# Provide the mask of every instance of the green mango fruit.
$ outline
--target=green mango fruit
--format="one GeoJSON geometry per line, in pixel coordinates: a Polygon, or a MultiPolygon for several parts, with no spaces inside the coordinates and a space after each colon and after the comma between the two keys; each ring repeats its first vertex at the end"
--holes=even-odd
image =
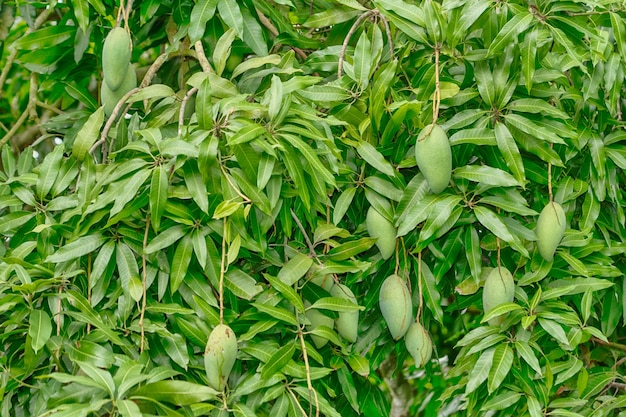
{"type": "Polygon", "coordinates": [[[450,144],[447,136],[445,132],[440,126],[431,124],[422,129],[416,140],[415,153],[417,164],[427,181],[431,190],[435,194],[439,194],[449,185],[452,169],[452,157],[450,144]]]}
{"type": "Polygon", "coordinates": [[[366,219],[366,227],[369,235],[373,238],[377,239],[376,244],[382,256],[385,260],[390,258],[395,252],[396,242],[396,235],[397,231],[392,223],[371,206],[370,206],[367,212],[366,219]]]}
{"type": "Polygon", "coordinates": [[[410,326],[405,336],[405,343],[407,350],[414,360],[416,368],[420,368],[423,366],[431,359],[433,346],[432,345],[432,341],[426,329],[418,322],[413,322],[410,326]]]}
{"type": "Polygon", "coordinates": [[[110,116],[119,100],[129,91],[137,87],[137,76],[133,65],[128,66],[126,74],[120,87],[116,91],[111,90],[106,82],[101,84],[101,101],[104,107],[105,116],[110,116]]]}
{"type": "Polygon", "coordinates": [[[394,274],[386,278],[380,289],[379,298],[379,305],[384,319],[394,340],[399,340],[407,331],[412,321],[413,315],[413,311],[411,299],[409,291],[404,281],[398,275],[394,274]]]}
{"type": "Polygon", "coordinates": [[[542,257],[549,262],[553,260],[556,249],[560,243],[564,235],[566,227],[566,217],[562,207],[559,203],[553,202],[547,204],[540,213],[536,226],[537,246],[542,257]]]}
{"type": "MultiPolygon", "coordinates": [[[[343,338],[352,343],[356,342],[358,331],[359,311],[339,312],[339,317],[335,321],[335,327],[337,331],[343,338]]],[[[346,286],[342,284],[336,284],[332,287],[331,294],[334,297],[350,300],[352,303],[358,304],[355,296],[351,290],[346,286]]]]}
{"type": "Polygon", "coordinates": [[[113,91],[118,90],[123,83],[128,68],[130,64],[132,43],[128,33],[123,27],[114,27],[108,34],[104,42],[102,56],[102,63],[104,80],[110,90],[113,91]]]}
{"type": "Polygon", "coordinates": [[[223,391],[237,356],[238,350],[236,335],[228,325],[223,324],[219,324],[210,333],[205,352],[204,359],[205,370],[208,381],[208,385],[218,391],[223,391]]]}
{"type": "MultiPolygon", "coordinates": [[[[496,307],[502,304],[513,302],[514,298],[515,283],[512,275],[508,269],[503,267],[491,269],[485,281],[483,291],[483,306],[485,313],[488,313],[496,307]]],[[[504,315],[493,318],[488,321],[490,325],[498,326],[504,321],[505,317],[504,315]]]]}

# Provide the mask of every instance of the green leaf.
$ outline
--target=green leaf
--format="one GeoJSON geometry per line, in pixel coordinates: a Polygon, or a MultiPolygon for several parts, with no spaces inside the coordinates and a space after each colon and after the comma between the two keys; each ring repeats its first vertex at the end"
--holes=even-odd
{"type": "Polygon", "coordinates": [[[298,321],[293,313],[281,307],[277,307],[262,303],[252,303],[251,305],[255,307],[258,310],[268,315],[273,318],[284,322],[294,326],[298,326],[298,321]]]}
{"type": "MultiPolygon", "coordinates": [[[[333,223],[336,225],[341,222],[342,219],[349,208],[356,193],[357,189],[356,187],[351,187],[343,190],[340,196],[337,198],[333,212],[333,223]]],[[[3,228],[0,224],[0,230],[3,228]]]]}
{"type": "Polygon", "coordinates": [[[365,89],[369,83],[371,67],[372,67],[371,44],[367,32],[364,31],[359,38],[354,53],[354,59],[353,68],[355,81],[361,89],[365,89]]]}
{"type": "Polygon", "coordinates": [[[160,339],[167,354],[174,362],[186,370],[189,362],[189,357],[186,340],[179,334],[168,334],[167,336],[160,339]]]}
{"type": "Polygon", "coordinates": [[[147,398],[161,402],[165,402],[179,406],[184,406],[207,401],[215,399],[218,394],[217,391],[207,386],[185,381],[177,380],[169,380],[150,383],[143,386],[139,390],[134,391],[130,399],[136,399],[147,398]]]}
{"type": "Polygon", "coordinates": [[[555,321],[539,318],[538,321],[540,325],[546,332],[560,343],[564,345],[569,345],[569,341],[565,332],[561,326],[557,323],[555,321]]]}
{"type": "Polygon", "coordinates": [[[259,285],[258,285],[256,280],[244,272],[238,269],[230,269],[226,274],[225,287],[238,297],[248,300],[252,300],[257,295],[264,289],[259,285]]]}
{"type": "Polygon", "coordinates": [[[425,302],[434,317],[440,324],[444,324],[444,316],[441,304],[441,295],[438,290],[436,278],[426,263],[422,261],[421,269],[422,273],[422,279],[425,302]]]}
{"type": "Polygon", "coordinates": [[[488,57],[503,52],[514,37],[527,30],[534,18],[532,14],[525,11],[523,12],[519,12],[512,17],[502,28],[490,44],[487,54],[488,57]]]}
{"type": "Polygon", "coordinates": [[[72,149],[72,153],[79,161],[83,160],[91,148],[99,137],[100,130],[104,121],[104,107],[99,107],[95,112],[91,114],[80,130],[77,134],[72,149]]]}
{"type": "Polygon", "coordinates": [[[473,392],[488,378],[492,364],[494,359],[494,355],[496,348],[490,348],[482,353],[469,375],[469,379],[466,386],[466,394],[473,392]]]}
{"type": "Polygon", "coordinates": [[[193,252],[193,243],[190,234],[185,234],[178,244],[173,256],[171,264],[170,287],[171,294],[175,294],[187,275],[187,270],[190,264],[193,252]]]}
{"type": "Polygon", "coordinates": [[[50,316],[44,310],[33,309],[30,314],[28,334],[31,339],[31,344],[32,348],[36,353],[45,346],[51,335],[52,327],[50,316]]]}
{"type": "Polygon", "coordinates": [[[298,253],[289,260],[281,269],[277,275],[278,278],[287,285],[291,286],[304,276],[313,264],[313,259],[303,254],[298,253]]]}
{"type": "Polygon", "coordinates": [[[176,225],[168,228],[151,240],[149,244],[145,247],[145,254],[151,254],[168,247],[175,243],[184,236],[186,235],[186,232],[182,225],[176,225]]]}
{"type": "Polygon", "coordinates": [[[243,16],[236,0],[219,0],[217,7],[221,18],[227,26],[235,30],[236,34],[240,39],[244,39],[243,24],[243,16]]]}
{"type": "Polygon", "coordinates": [[[139,268],[135,256],[129,246],[123,242],[118,242],[116,246],[116,262],[122,288],[123,288],[125,292],[130,293],[130,284],[131,280],[139,280],[139,268]]]}
{"type": "Polygon", "coordinates": [[[242,8],[241,10],[243,18],[243,31],[244,35],[243,40],[252,50],[257,56],[263,57],[269,54],[266,40],[265,39],[265,34],[264,30],[258,22],[253,16],[248,8],[242,8]]]}
{"type": "Polygon", "coordinates": [[[366,308],[358,305],[349,300],[341,298],[333,297],[323,297],[314,302],[309,308],[316,309],[322,309],[340,312],[347,312],[363,310],[366,308]]]}
{"type": "Polygon", "coordinates": [[[503,170],[485,165],[465,165],[467,166],[458,167],[453,170],[453,175],[456,177],[465,179],[482,184],[502,187],[517,186],[521,185],[515,177],[503,170]]]}
{"type": "Polygon", "coordinates": [[[449,138],[451,146],[466,144],[471,144],[479,146],[496,146],[497,144],[494,130],[486,128],[472,128],[460,130],[455,133],[449,138]]]}
{"type": "Polygon", "coordinates": [[[150,187],[150,218],[154,232],[158,232],[161,222],[161,218],[165,210],[165,206],[167,202],[168,182],[168,176],[167,169],[161,166],[159,166],[153,169],[150,187]]]}
{"type": "Polygon", "coordinates": [[[499,305],[491,310],[487,313],[486,313],[480,323],[484,323],[488,321],[493,318],[498,317],[509,312],[523,309],[523,307],[517,304],[513,303],[505,303],[499,305]]]}
{"type": "Polygon", "coordinates": [[[96,234],[81,237],[63,246],[54,253],[46,258],[46,262],[57,263],[63,262],[81,257],[95,251],[107,241],[100,233],[94,233],[96,234]]]}
{"type": "Polygon", "coordinates": [[[513,363],[514,356],[512,348],[508,344],[504,343],[497,346],[493,356],[493,360],[488,379],[488,390],[490,394],[500,387],[510,370],[513,363]]]}
{"type": "Polygon", "coordinates": [[[345,260],[357,255],[371,248],[375,244],[376,240],[375,238],[362,238],[360,239],[344,243],[332,249],[328,252],[328,256],[330,260],[336,261],[345,260]]]}
{"type": "Polygon", "coordinates": [[[525,186],[526,180],[522,158],[516,143],[506,126],[502,123],[497,123],[495,126],[495,133],[497,145],[506,164],[519,184],[525,186]]]}
{"type": "Polygon", "coordinates": [[[124,399],[117,402],[118,411],[122,417],[142,417],[143,415],[138,405],[134,401],[124,399]]]}
{"type": "Polygon", "coordinates": [[[59,24],[38,29],[18,39],[13,45],[13,47],[19,50],[40,50],[62,44],[69,40],[74,38],[76,31],[76,26],[62,25],[59,24]]]}
{"type": "Polygon", "coordinates": [[[503,390],[505,391],[497,395],[489,400],[482,406],[481,410],[503,410],[508,408],[517,403],[522,397],[522,393],[508,390],[503,390]]]}
{"type": "Polygon", "coordinates": [[[514,342],[515,349],[518,354],[531,368],[541,376],[543,373],[541,367],[537,358],[533,350],[527,342],[519,340],[514,342]]]}
{"type": "Polygon", "coordinates": [[[281,371],[284,366],[290,361],[295,351],[296,346],[295,343],[288,343],[276,351],[270,358],[263,367],[261,371],[261,378],[265,380],[272,376],[281,371]]]}
{"type": "Polygon", "coordinates": [[[497,236],[507,242],[514,240],[513,236],[505,224],[500,217],[496,213],[489,209],[482,206],[474,206],[474,212],[479,222],[497,236]]]}
{"type": "Polygon", "coordinates": [[[188,33],[191,43],[194,43],[202,38],[206,29],[206,24],[214,15],[219,0],[198,0],[193,7],[189,21],[190,23],[188,33]]]}
{"type": "Polygon", "coordinates": [[[305,309],[304,304],[301,298],[292,287],[284,283],[277,278],[268,274],[262,274],[268,281],[272,286],[275,289],[283,295],[287,301],[293,305],[300,313],[304,313],[305,309]]]}
{"type": "Polygon", "coordinates": [[[135,173],[133,176],[128,179],[115,184],[116,190],[116,195],[115,202],[109,213],[111,218],[112,217],[123,210],[127,203],[135,198],[139,190],[150,176],[150,170],[145,169],[135,173]]]}
{"type": "Polygon", "coordinates": [[[86,362],[82,362],[78,364],[83,372],[91,379],[96,383],[96,385],[109,394],[110,398],[114,398],[115,388],[115,384],[111,375],[108,371],[98,368],[91,364],[86,362]]]}
{"type": "Polygon", "coordinates": [[[39,167],[39,173],[36,184],[36,191],[39,201],[44,201],[44,197],[49,193],[53,186],[60,170],[60,166],[63,160],[64,145],[57,145],[52,152],[48,153],[39,167]]]}
{"type": "Polygon", "coordinates": [[[394,177],[395,173],[395,169],[383,156],[374,146],[367,142],[359,141],[355,147],[360,156],[369,164],[373,167],[384,174],[394,177]]]}

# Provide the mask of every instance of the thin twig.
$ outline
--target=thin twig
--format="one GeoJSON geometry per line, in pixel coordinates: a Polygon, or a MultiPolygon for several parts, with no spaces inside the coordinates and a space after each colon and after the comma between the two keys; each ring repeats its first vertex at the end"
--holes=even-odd
{"type": "Polygon", "coordinates": [[[251,203],[252,200],[251,200],[244,194],[234,185],[222,164],[220,163],[219,165],[222,172],[227,181],[231,187],[244,201],[244,203],[251,203]]]}
{"type": "Polygon", "coordinates": [[[126,100],[134,94],[140,90],[140,88],[134,88],[126,93],[117,103],[112,113],[108,119],[103,129],[99,140],[93,145],[89,151],[90,154],[92,154],[98,146],[102,145],[102,161],[105,162],[106,161],[107,153],[106,142],[109,131],[116,120],[120,111],[125,104],[126,100]]]}
{"type": "Polygon", "coordinates": [[[143,246],[142,255],[142,304],[139,323],[141,335],[140,349],[140,353],[144,352],[145,344],[145,335],[144,320],[146,308],[147,288],[147,261],[145,252],[148,244],[148,236],[150,224],[150,218],[148,215],[146,222],[143,241],[142,246],[143,246]]]}
{"type": "Polygon", "coordinates": [[[186,108],[186,106],[190,97],[198,91],[198,87],[194,87],[187,92],[182,100],[180,109],[179,113],[178,132],[179,135],[182,135],[182,133],[184,122],[184,116],[186,108]]]}
{"type": "MultiPolygon", "coordinates": [[[[300,340],[303,357],[305,363],[305,367],[307,383],[307,387],[309,391],[309,395],[312,394],[315,401],[316,413],[316,417],[319,417],[320,409],[318,396],[316,391],[312,385],[311,378],[310,368],[306,346],[301,326],[298,332],[298,336],[300,340]]],[[[309,402],[312,406],[313,403],[309,398],[309,402]]]]}
{"type": "Polygon", "coordinates": [[[385,28],[386,33],[390,51],[391,58],[392,57],[394,56],[394,46],[391,33],[390,27],[388,21],[384,15],[380,14],[378,15],[381,19],[385,28]]]}
{"type": "MultiPolygon", "coordinates": [[[[256,9],[257,15],[262,25],[274,36],[278,36],[279,32],[272,22],[263,14],[260,10],[256,9]]],[[[301,58],[306,59],[307,57],[306,53],[298,47],[290,46],[301,58]]]]}
{"type": "MultiPolygon", "coordinates": [[[[90,252],[88,256],[87,273],[87,301],[91,304],[92,289],[91,286],[91,278],[92,256],[92,252],[90,252]]],[[[91,328],[91,324],[89,321],[87,324],[87,328],[86,333],[90,333],[91,328]]]]}
{"type": "MultiPolygon", "coordinates": [[[[549,161],[548,164],[548,185],[549,199],[549,203],[552,203],[553,201],[552,179],[552,165],[549,161]]],[[[551,144],[550,145],[551,150],[553,146],[552,144],[551,144]]]]}
{"type": "Polygon", "coordinates": [[[614,349],[620,350],[626,352],[626,345],[612,342],[606,342],[598,338],[592,336],[592,340],[597,343],[608,347],[614,349]]]}
{"type": "Polygon", "coordinates": [[[220,269],[219,288],[219,300],[220,320],[220,324],[223,324],[224,308],[224,279],[226,267],[226,251],[227,227],[226,216],[223,220],[222,246],[221,261],[220,269]]]}
{"type": "Polygon", "coordinates": [[[196,57],[198,61],[204,72],[208,73],[212,72],[212,69],[210,64],[207,58],[201,41],[199,40],[194,43],[194,48],[196,52],[196,57]]]}
{"type": "Polygon", "coordinates": [[[310,239],[307,234],[305,229],[296,214],[293,209],[290,209],[292,217],[296,223],[303,235],[306,243],[309,249],[310,254],[315,260],[317,257],[314,247],[310,239]]]}
{"type": "Polygon", "coordinates": [[[345,57],[346,52],[349,42],[351,38],[362,21],[378,12],[373,10],[369,10],[360,15],[351,27],[344,40],[339,57],[338,64],[338,78],[341,78],[342,74],[343,64],[345,57]]]}
{"type": "Polygon", "coordinates": [[[433,100],[433,126],[437,122],[438,118],[441,98],[440,89],[440,82],[439,73],[440,69],[439,66],[440,48],[438,44],[435,48],[435,90],[433,100]]]}
{"type": "Polygon", "coordinates": [[[422,276],[422,253],[421,249],[418,253],[418,290],[419,302],[417,314],[416,318],[416,322],[420,322],[421,315],[422,313],[423,303],[423,299],[422,276]]]}
{"type": "Polygon", "coordinates": [[[15,134],[17,131],[26,120],[29,114],[29,109],[28,106],[11,128],[0,141],[0,148],[6,144],[15,134]]]}

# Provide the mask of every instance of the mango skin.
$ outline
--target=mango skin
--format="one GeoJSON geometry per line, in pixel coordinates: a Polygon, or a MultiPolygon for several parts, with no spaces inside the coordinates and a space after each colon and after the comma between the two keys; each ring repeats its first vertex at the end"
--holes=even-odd
{"type": "Polygon", "coordinates": [[[109,33],[105,39],[103,47],[102,58],[102,64],[105,83],[106,83],[111,91],[118,90],[122,84],[130,62],[131,56],[131,40],[127,31],[121,27],[115,27],[109,33]]]}
{"type": "Polygon", "coordinates": [[[110,89],[106,82],[103,82],[101,86],[101,101],[104,107],[105,114],[107,117],[111,115],[118,101],[129,91],[137,87],[137,76],[134,67],[130,65],[127,70],[126,75],[119,89],[114,91],[110,89]]]}
{"type": "Polygon", "coordinates": [[[535,231],[537,238],[537,245],[539,252],[544,259],[549,262],[553,261],[554,256],[556,249],[560,243],[564,235],[566,227],[566,217],[563,208],[559,203],[551,202],[544,207],[540,214],[537,222],[535,231]]]}
{"type": "MultiPolygon", "coordinates": [[[[486,279],[483,290],[483,307],[486,314],[501,304],[513,302],[514,298],[515,283],[512,275],[509,270],[503,267],[501,267],[492,269],[486,279]]],[[[489,325],[498,326],[505,320],[505,315],[496,317],[488,321],[489,325]]]]}
{"type": "Polygon", "coordinates": [[[220,392],[224,390],[226,383],[236,359],[238,351],[237,340],[236,336],[232,329],[227,325],[223,324],[219,324],[211,332],[208,340],[204,358],[205,369],[209,386],[220,392]]]}
{"type": "Polygon", "coordinates": [[[433,194],[440,194],[449,184],[451,178],[452,168],[452,157],[450,144],[447,136],[445,132],[440,126],[431,124],[422,129],[416,140],[415,153],[417,164],[427,181],[433,194]]]}
{"type": "Polygon", "coordinates": [[[419,322],[413,322],[410,326],[405,336],[405,343],[407,350],[414,360],[416,368],[420,368],[430,361],[433,347],[431,338],[425,328],[419,322]]]}
{"type": "MultiPolygon", "coordinates": [[[[339,316],[335,321],[335,327],[338,333],[347,341],[353,343],[357,341],[358,331],[359,311],[342,312],[339,312],[339,316]]],[[[355,296],[351,290],[346,286],[338,283],[333,286],[330,294],[335,297],[349,300],[356,304],[358,304],[355,296]]]]}
{"type": "Polygon", "coordinates": [[[369,235],[373,238],[377,239],[376,244],[384,260],[388,259],[395,253],[396,241],[396,235],[397,231],[393,224],[371,206],[370,206],[367,212],[366,219],[366,227],[369,235]]]}
{"type": "Polygon", "coordinates": [[[397,274],[393,274],[385,279],[380,289],[379,298],[379,305],[384,319],[394,340],[398,340],[405,335],[411,324],[413,315],[413,311],[411,299],[408,289],[404,281],[397,274]]]}
{"type": "MultiPolygon", "coordinates": [[[[310,331],[320,326],[326,326],[333,330],[334,324],[334,319],[324,314],[316,309],[308,309],[305,314],[307,319],[312,323],[306,326],[308,331],[310,331]]],[[[328,339],[327,338],[312,334],[311,333],[311,337],[316,348],[321,348],[328,343],[328,339]]]]}

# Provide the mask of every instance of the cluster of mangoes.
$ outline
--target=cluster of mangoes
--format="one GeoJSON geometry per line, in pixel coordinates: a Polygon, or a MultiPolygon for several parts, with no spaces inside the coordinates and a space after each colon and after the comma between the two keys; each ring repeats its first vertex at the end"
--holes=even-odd
{"type": "Polygon", "coordinates": [[[101,100],[107,117],[111,115],[116,105],[123,96],[131,90],[137,87],[137,77],[134,67],[131,63],[132,42],[129,34],[127,30],[119,26],[112,29],[108,34],[104,42],[102,57],[102,64],[104,79],[101,88],[101,100]]]}
{"type": "Polygon", "coordinates": [[[412,302],[409,290],[404,280],[396,274],[392,274],[384,280],[379,293],[379,304],[383,317],[394,340],[398,340],[404,336],[407,350],[414,359],[416,367],[421,367],[427,363],[430,359],[432,354],[432,341],[426,329],[417,321],[413,321],[413,309],[412,302]]]}

